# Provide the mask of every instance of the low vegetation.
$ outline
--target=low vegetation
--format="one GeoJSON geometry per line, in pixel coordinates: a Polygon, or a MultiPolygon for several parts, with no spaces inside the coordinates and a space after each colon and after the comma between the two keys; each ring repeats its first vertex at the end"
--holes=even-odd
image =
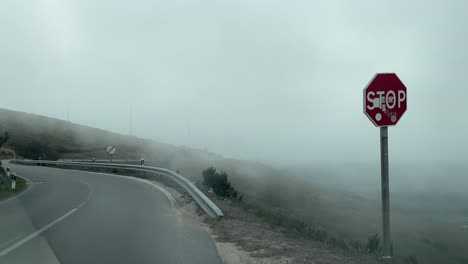
{"type": "MultiPolygon", "coordinates": [[[[254,202],[248,201],[241,199],[235,199],[231,194],[235,192],[239,193],[229,180],[229,176],[224,172],[219,172],[213,167],[209,167],[202,172],[204,186],[208,189],[212,189],[214,194],[219,198],[224,199],[229,199],[234,204],[253,214],[264,222],[271,225],[284,228],[285,231],[291,235],[298,236],[320,242],[332,248],[344,251],[353,251],[371,255],[378,257],[382,257],[382,251],[381,238],[379,234],[374,234],[369,236],[366,243],[356,240],[347,240],[334,237],[325,230],[321,228],[315,228],[308,225],[304,222],[294,217],[293,214],[281,209],[273,209],[270,207],[266,207],[254,202]]],[[[415,256],[409,256],[405,258],[395,258],[393,263],[412,264],[421,264],[415,256]]]]}
{"type": "Polygon", "coordinates": [[[229,180],[226,172],[219,172],[213,167],[209,167],[202,172],[204,186],[213,191],[214,194],[220,198],[227,198],[232,200],[239,206],[246,210],[251,212],[266,223],[276,226],[282,227],[291,234],[300,236],[317,241],[325,243],[329,246],[342,250],[352,250],[377,255],[381,255],[380,236],[376,234],[369,237],[366,247],[360,241],[348,241],[330,236],[328,232],[322,229],[310,227],[304,222],[292,216],[283,210],[279,209],[275,210],[267,208],[255,203],[243,201],[242,197],[229,180]]]}
{"type": "Polygon", "coordinates": [[[381,240],[379,235],[377,234],[371,235],[368,239],[366,248],[368,253],[380,256],[382,252],[382,249],[380,243],[381,240]]]}
{"type": "Polygon", "coordinates": [[[1,165],[0,166],[0,200],[6,199],[7,198],[12,195],[19,193],[24,190],[27,186],[27,182],[22,178],[17,176],[16,181],[16,186],[15,190],[11,190],[11,179],[7,178],[1,165]]]}
{"type": "Polygon", "coordinates": [[[202,172],[203,178],[203,182],[206,187],[212,190],[217,196],[234,200],[241,201],[243,200],[243,195],[241,194],[233,187],[228,179],[228,176],[226,172],[217,172],[214,167],[210,167],[202,172]]]}

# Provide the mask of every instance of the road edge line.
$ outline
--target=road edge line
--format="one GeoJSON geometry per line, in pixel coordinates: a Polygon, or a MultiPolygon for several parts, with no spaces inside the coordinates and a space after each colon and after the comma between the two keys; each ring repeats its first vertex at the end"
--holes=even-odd
{"type": "MultiPolygon", "coordinates": [[[[86,200],[82,202],[76,207],[72,209],[60,217],[32,233],[8,247],[0,252],[0,257],[3,257],[12,251],[23,245],[36,237],[42,233],[46,231],[52,227],[56,224],[62,221],[70,216],[76,212],[82,207],[86,204],[87,204],[91,197],[93,193],[93,190],[88,183],[77,181],[82,184],[86,185],[89,191],[86,200]]],[[[31,183],[33,181],[23,176],[21,177],[24,178],[31,183]]],[[[22,193],[26,192],[26,190],[22,192],[22,193]]],[[[20,195],[18,195],[14,197],[18,197],[20,195]]]]}
{"type": "Polygon", "coordinates": [[[170,203],[172,208],[175,209],[176,200],[175,199],[168,191],[154,182],[132,176],[120,175],[116,174],[104,173],[100,173],[87,171],[81,170],[76,170],[78,171],[99,174],[108,176],[117,177],[138,181],[151,185],[153,188],[157,189],[162,192],[166,196],[170,203]]]}
{"type": "Polygon", "coordinates": [[[76,212],[80,207],[84,205],[84,202],[77,207],[67,212],[67,213],[56,219],[40,229],[30,234],[14,244],[0,252],[0,257],[2,257],[31,240],[47,230],[56,224],[67,218],[69,216],[76,212]]]}

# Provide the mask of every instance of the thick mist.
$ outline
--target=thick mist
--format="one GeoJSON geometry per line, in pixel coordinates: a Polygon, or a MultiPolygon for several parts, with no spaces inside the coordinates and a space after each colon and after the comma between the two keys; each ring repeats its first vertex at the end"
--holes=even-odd
{"type": "Polygon", "coordinates": [[[286,166],[326,162],[332,164],[346,162],[378,163],[378,131],[362,113],[362,89],[376,72],[396,72],[408,88],[408,110],[397,126],[389,130],[390,162],[464,162],[467,143],[463,139],[468,131],[463,100],[468,96],[464,74],[468,65],[466,16],[467,4],[463,1],[428,2],[424,1],[321,1],[178,1],[91,1],[45,0],[28,3],[8,0],[0,2],[0,76],[2,107],[50,116],[126,134],[130,133],[132,111],[132,135],[174,144],[206,149],[234,158],[256,160],[286,166]]]}
{"type": "Polygon", "coordinates": [[[116,144],[128,158],[138,159],[143,155],[156,166],[177,170],[192,181],[200,180],[201,171],[212,165],[227,172],[234,186],[246,195],[246,201],[279,208],[315,227],[323,228],[338,237],[365,241],[369,235],[381,231],[380,204],[379,132],[363,113],[363,89],[376,72],[395,72],[407,87],[408,110],[396,126],[389,129],[390,184],[393,237],[397,254],[423,256],[424,263],[468,263],[466,252],[468,223],[466,162],[468,125],[465,100],[468,96],[466,85],[468,30],[467,1],[343,1],[273,1],[261,0],[215,1],[182,0],[178,1],[44,0],[31,1],[3,0],[0,4],[0,108],[39,114],[119,133],[163,142],[157,143],[75,127],[42,118],[30,117],[18,120],[1,115],[0,130],[16,128],[12,143],[26,144],[29,139],[49,135],[49,141],[81,157],[90,158],[110,144],[116,144]]]}

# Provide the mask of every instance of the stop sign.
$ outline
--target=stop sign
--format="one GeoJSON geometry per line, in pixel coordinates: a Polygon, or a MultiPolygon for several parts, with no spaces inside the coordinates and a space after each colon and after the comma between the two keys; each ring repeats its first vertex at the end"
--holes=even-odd
{"type": "Polygon", "coordinates": [[[380,127],[391,126],[396,124],[407,109],[407,89],[397,76],[395,73],[377,73],[364,90],[364,112],[373,123],[375,126],[380,127]]]}

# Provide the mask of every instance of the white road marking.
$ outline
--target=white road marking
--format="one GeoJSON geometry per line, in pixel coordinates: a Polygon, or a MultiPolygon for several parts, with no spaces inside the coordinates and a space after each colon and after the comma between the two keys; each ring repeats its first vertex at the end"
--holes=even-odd
{"type": "Polygon", "coordinates": [[[175,199],[167,190],[160,186],[155,183],[148,180],[138,179],[152,185],[152,186],[156,188],[165,194],[170,202],[173,209],[175,209],[175,208],[174,204],[176,203],[175,199]]]}
{"type": "MultiPolygon", "coordinates": [[[[93,190],[88,183],[80,181],[79,182],[87,186],[89,190],[88,196],[87,196],[86,200],[81,203],[75,208],[74,208],[55,220],[38,230],[30,234],[9,247],[0,252],[0,257],[2,257],[31,240],[47,230],[56,224],[65,219],[77,211],[88,202],[93,192],[93,190]]],[[[27,181],[31,182],[28,178],[27,181]]],[[[15,197],[16,199],[19,195],[15,197]]]]}
{"type": "Polygon", "coordinates": [[[7,241],[2,243],[1,245],[0,243],[0,248],[3,248],[4,246],[9,244],[17,240],[18,239],[23,236],[23,233],[21,233],[19,234],[13,238],[7,241]]]}
{"type": "MultiPolygon", "coordinates": [[[[78,206],[40,229],[32,233],[9,247],[0,252],[0,257],[2,257],[36,237],[50,228],[56,224],[62,221],[77,211],[88,202],[90,198],[93,191],[89,184],[85,182],[79,181],[81,183],[87,185],[90,191],[86,200],[78,205],[78,206]]],[[[164,193],[170,202],[173,209],[175,209],[174,205],[175,201],[174,197],[166,190],[160,186],[148,180],[146,180],[129,176],[117,175],[113,174],[101,173],[94,173],[108,176],[119,177],[123,178],[142,182],[148,184],[164,193]]],[[[31,188],[27,189],[20,194],[16,196],[12,197],[7,200],[1,202],[0,205],[6,202],[11,199],[19,197],[21,195],[31,188]]],[[[31,181],[25,177],[21,177],[29,181],[31,184],[31,181]]],[[[87,171],[73,170],[76,171],[85,172],[87,171]]],[[[92,171],[87,173],[93,173],[92,171]]]]}
{"type": "Polygon", "coordinates": [[[21,240],[17,242],[11,246],[0,252],[0,257],[7,255],[10,252],[14,250],[29,241],[45,231],[54,225],[58,223],[74,213],[84,204],[80,204],[78,207],[71,210],[64,215],[58,218],[40,229],[33,233],[32,233],[21,240]]]}

